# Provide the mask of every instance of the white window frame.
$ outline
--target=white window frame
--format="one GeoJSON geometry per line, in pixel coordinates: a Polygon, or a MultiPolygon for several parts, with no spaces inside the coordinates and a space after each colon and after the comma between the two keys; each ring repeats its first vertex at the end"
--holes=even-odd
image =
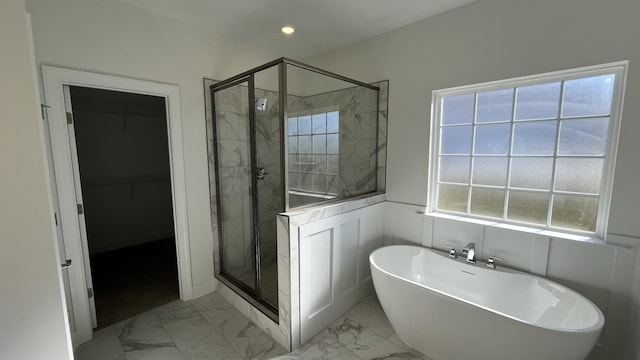
{"type": "MultiPolygon", "coordinates": [[[[627,73],[628,69],[628,60],[610,63],[521,77],[444,89],[433,91],[432,95],[429,157],[427,199],[427,212],[433,214],[445,214],[454,215],[461,219],[478,220],[487,220],[493,223],[498,222],[523,228],[529,228],[534,231],[547,230],[558,233],[585,235],[596,237],[604,240],[606,236],[613,186],[614,175],[627,73]],[[615,80],[609,124],[606,153],[604,157],[603,176],[600,190],[595,231],[592,232],[527,223],[510,220],[485,217],[469,213],[465,214],[437,209],[438,200],[439,152],[441,141],[441,119],[443,98],[458,95],[476,93],[562,81],[570,80],[601,75],[615,74],[615,80]]],[[[471,190],[472,184],[467,185],[471,190]]]]}

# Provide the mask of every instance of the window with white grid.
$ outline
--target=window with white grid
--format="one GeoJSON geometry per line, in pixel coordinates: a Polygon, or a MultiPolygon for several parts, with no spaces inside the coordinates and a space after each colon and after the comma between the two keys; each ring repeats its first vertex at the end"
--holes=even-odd
{"type": "Polygon", "coordinates": [[[311,193],[329,195],[335,195],[339,165],[339,110],[331,108],[323,111],[288,117],[288,139],[289,173],[290,189],[311,193]]]}
{"type": "Polygon", "coordinates": [[[626,62],[578,69],[434,92],[429,207],[431,211],[451,213],[521,225],[571,232],[589,233],[601,236],[607,221],[621,110],[624,75],[626,71],[626,62]]]}

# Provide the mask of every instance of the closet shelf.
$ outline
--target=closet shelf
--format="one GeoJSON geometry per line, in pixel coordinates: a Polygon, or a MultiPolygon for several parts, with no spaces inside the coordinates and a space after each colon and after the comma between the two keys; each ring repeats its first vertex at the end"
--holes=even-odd
{"type": "Polygon", "coordinates": [[[105,177],[82,179],[82,186],[85,187],[101,186],[116,185],[129,185],[145,183],[162,182],[166,182],[170,181],[170,174],[161,174],[159,175],[131,176],[123,176],[105,177]]]}

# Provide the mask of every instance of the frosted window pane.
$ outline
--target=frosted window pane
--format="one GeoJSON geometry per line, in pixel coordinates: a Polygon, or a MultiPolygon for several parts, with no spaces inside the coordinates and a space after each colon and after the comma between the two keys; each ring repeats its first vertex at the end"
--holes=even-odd
{"type": "Polygon", "coordinates": [[[288,155],[288,160],[289,164],[288,165],[289,171],[296,171],[296,173],[299,169],[298,160],[298,156],[296,155],[288,155]]]}
{"type": "Polygon", "coordinates": [[[580,79],[566,81],[564,87],[564,93],[562,113],[562,117],[605,115],[609,115],[611,110],[613,90],[615,76],[614,74],[605,75],[580,79]]]}
{"type": "Polygon", "coordinates": [[[299,145],[298,150],[300,154],[311,154],[312,147],[311,146],[311,136],[299,136],[299,145]]]}
{"type": "Polygon", "coordinates": [[[439,185],[438,196],[438,209],[443,210],[466,213],[468,192],[468,188],[466,186],[446,185],[439,185]]]}
{"type": "Polygon", "coordinates": [[[446,125],[455,124],[468,124],[472,123],[474,114],[474,94],[467,94],[463,95],[449,96],[443,98],[442,124],[446,125]]]}
{"type": "Polygon", "coordinates": [[[326,128],[327,130],[326,123],[326,115],[327,114],[324,113],[320,114],[314,114],[312,117],[312,122],[313,134],[317,134],[326,133],[326,128]]]}
{"type": "Polygon", "coordinates": [[[331,135],[327,135],[327,153],[330,154],[338,154],[339,152],[339,135],[337,134],[329,134],[331,135]]]}
{"type": "Polygon", "coordinates": [[[555,190],[560,191],[564,191],[588,193],[599,193],[603,171],[604,159],[558,158],[556,168],[556,177],[555,190]]]}
{"type": "Polygon", "coordinates": [[[511,191],[509,194],[509,201],[507,213],[507,219],[512,220],[540,224],[546,224],[549,202],[549,195],[545,194],[538,194],[532,193],[511,191]]]}
{"type": "Polygon", "coordinates": [[[515,126],[513,148],[513,154],[520,155],[532,154],[543,155],[554,155],[556,136],[556,127],[557,121],[541,121],[518,123],[515,126]]]}
{"type": "Polygon", "coordinates": [[[609,122],[609,118],[598,118],[595,119],[562,120],[560,126],[559,149],[559,155],[579,155],[604,156],[606,151],[608,130],[609,122]]]}
{"type": "Polygon", "coordinates": [[[289,172],[289,182],[290,188],[299,188],[299,173],[295,172],[289,172]]]}
{"type": "Polygon", "coordinates": [[[454,127],[441,128],[442,141],[441,139],[441,154],[470,154],[471,150],[471,126],[457,126],[454,127]]]}
{"type": "Polygon", "coordinates": [[[510,143],[511,124],[492,124],[490,125],[479,125],[476,127],[475,144],[475,154],[508,154],[510,143]]]}
{"type": "Polygon", "coordinates": [[[557,118],[560,96],[560,81],[554,83],[550,83],[530,86],[517,88],[516,93],[516,109],[515,120],[521,120],[536,119],[557,118]]]}
{"type": "Polygon", "coordinates": [[[313,155],[313,172],[316,173],[326,174],[327,172],[327,156],[325,155],[313,155]]]}
{"type": "Polygon", "coordinates": [[[326,135],[313,135],[313,153],[316,154],[326,154],[327,150],[326,143],[326,135]]]}
{"type": "Polygon", "coordinates": [[[339,131],[339,113],[340,112],[336,111],[335,112],[331,112],[327,113],[327,132],[330,133],[338,133],[339,131]]]}
{"type": "Polygon", "coordinates": [[[507,167],[508,162],[506,157],[474,157],[473,176],[473,184],[504,186],[506,185],[507,167]]]}
{"type": "Polygon", "coordinates": [[[470,157],[451,157],[443,156],[440,160],[440,168],[439,177],[442,182],[468,183],[469,179],[470,165],[470,157]]]}
{"type": "Polygon", "coordinates": [[[298,144],[298,136],[289,136],[288,139],[288,153],[291,154],[297,154],[299,149],[298,144]]]}
{"type": "Polygon", "coordinates": [[[480,188],[472,188],[470,214],[499,218],[502,218],[504,210],[504,191],[502,190],[480,188]]]}
{"type": "Polygon", "coordinates": [[[298,133],[298,122],[297,118],[293,117],[295,118],[288,118],[288,135],[297,135],[298,133]]]}
{"type": "Polygon", "coordinates": [[[486,92],[478,93],[477,108],[477,122],[485,122],[510,121],[512,117],[513,97],[513,88],[507,89],[486,92]]]}
{"type": "Polygon", "coordinates": [[[312,155],[299,155],[299,161],[300,167],[299,165],[300,172],[309,173],[313,171],[313,168],[312,155]]]}
{"type": "Polygon", "coordinates": [[[302,116],[298,118],[298,133],[301,134],[311,134],[312,126],[311,120],[311,116],[302,116]]]}
{"type": "Polygon", "coordinates": [[[551,223],[553,226],[588,231],[595,231],[598,202],[597,198],[591,198],[572,196],[562,196],[558,195],[554,197],[551,223]]]}
{"type": "Polygon", "coordinates": [[[543,189],[547,190],[551,188],[553,164],[553,158],[525,157],[512,157],[511,172],[510,187],[538,189],[543,189]]]}

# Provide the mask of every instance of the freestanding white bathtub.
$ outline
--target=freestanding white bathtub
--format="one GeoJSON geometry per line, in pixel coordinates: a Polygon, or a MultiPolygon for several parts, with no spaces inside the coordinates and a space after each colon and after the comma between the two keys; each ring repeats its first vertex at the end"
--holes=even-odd
{"type": "Polygon", "coordinates": [[[503,268],[489,269],[479,260],[476,265],[467,264],[461,257],[455,260],[442,253],[415,246],[388,246],[376,250],[369,256],[374,286],[383,309],[400,339],[413,348],[436,360],[583,360],[592,349],[604,325],[604,316],[597,306],[573,290],[540,277],[503,268]]]}

